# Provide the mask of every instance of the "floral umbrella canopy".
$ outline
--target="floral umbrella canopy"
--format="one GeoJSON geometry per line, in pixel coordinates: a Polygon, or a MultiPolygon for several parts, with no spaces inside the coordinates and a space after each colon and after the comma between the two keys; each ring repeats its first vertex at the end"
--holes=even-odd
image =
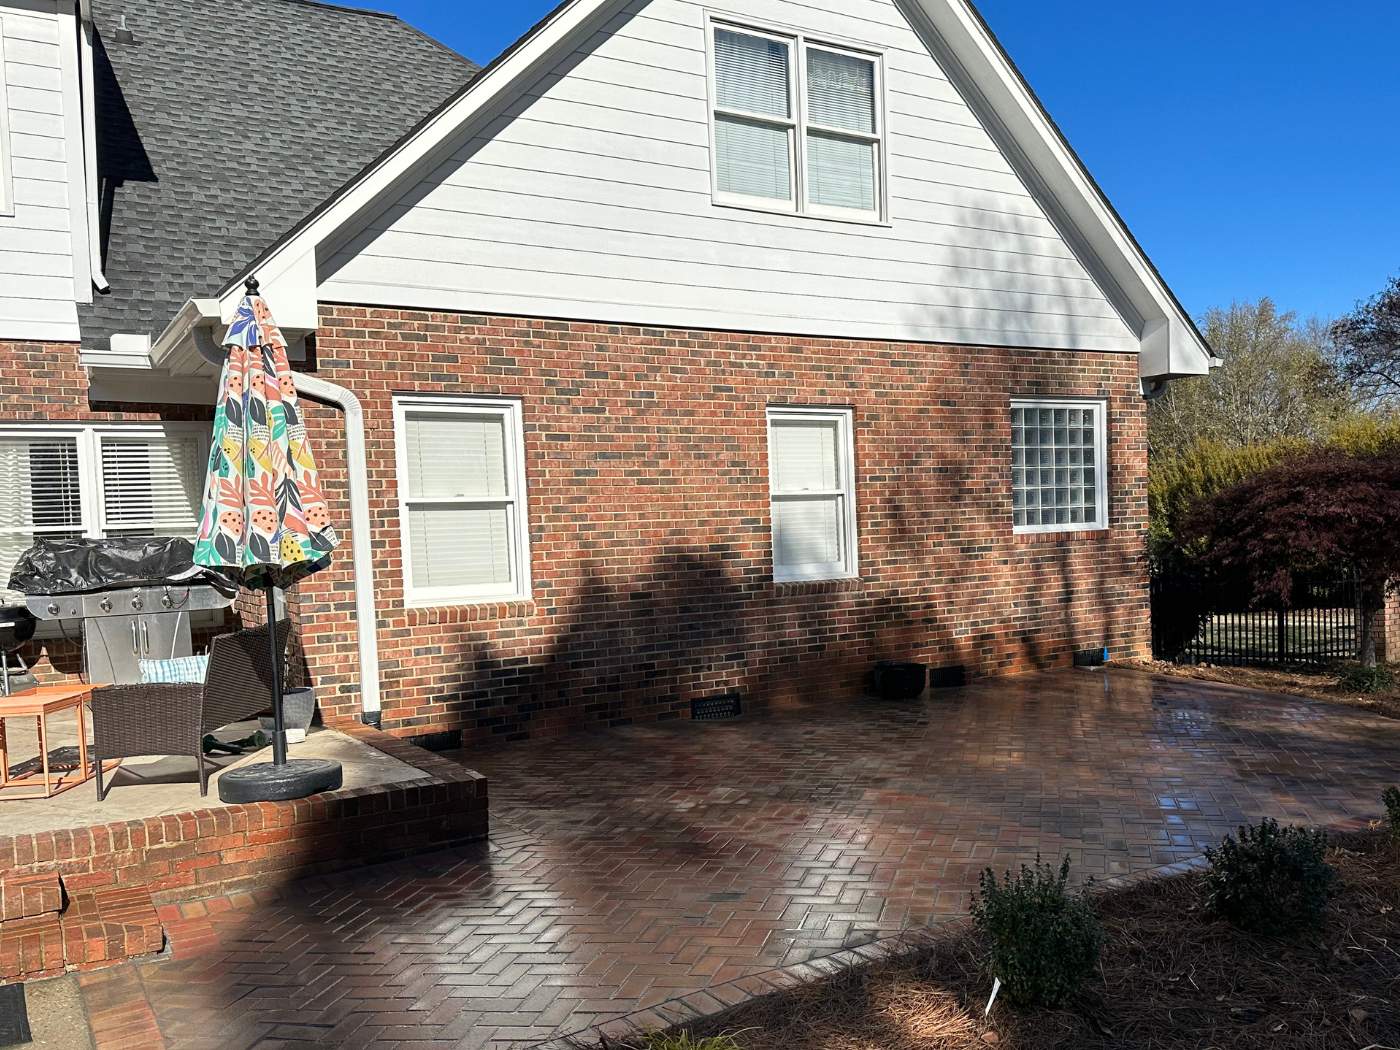
{"type": "Polygon", "coordinates": [[[255,588],[287,587],[325,565],[338,543],[320,483],[288,362],[286,343],[263,298],[250,294],[243,299],[223,343],[227,352],[216,410],[208,476],[194,560],[199,565],[227,570],[255,588]]]}
{"type": "MultiPolygon", "coordinates": [[[[287,357],[287,345],[255,283],[251,279],[223,343],[226,351],[215,418],[208,474],[194,562],[223,571],[246,586],[267,591],[267,623],[276,624],[275,589],[286,588],[326,565],[338,542],[318,476],[287,357]]],[[[339,765],[308,761],[288,763],[282,705],[282,663],[284,659],[276,629],[269,629],[274,719],[274,763],[228,771],[219,782],[220,796],[227,802],[300,797],[339,783],[339,765]]]]}

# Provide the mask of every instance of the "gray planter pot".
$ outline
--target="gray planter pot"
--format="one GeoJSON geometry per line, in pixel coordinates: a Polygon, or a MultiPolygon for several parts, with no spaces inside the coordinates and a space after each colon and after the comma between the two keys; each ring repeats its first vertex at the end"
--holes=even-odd
{"type": "MultiPolygon", "coordinates": [[[[303,741],[315,715],[316,701],[314,689],[310,688],[287,689],[284,694],[283,705],[284,721],[290,743],[303,741]]],[[[265,715],[260,721],[265,732],[271,732],[273,728],[273,719],[265,715]]]]}

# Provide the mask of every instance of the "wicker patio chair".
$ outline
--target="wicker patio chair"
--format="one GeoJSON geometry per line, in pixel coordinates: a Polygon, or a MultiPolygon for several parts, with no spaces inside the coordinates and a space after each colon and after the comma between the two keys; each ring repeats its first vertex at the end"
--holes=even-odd
{"type": "MultiPolygon", "coordinates": [[[[145,684],[94,688],[91,701],[98,800],[106,799],[102,762],[112,759],[149,756],[192,755],[197,763],[201,795],[207,797],[209,769],[202,747],[203,736],[230,724],[255,716],[269,708],[273,701],[268,628],[261,626],[214,638],[205,682],[201,685],[145,684]]],[[[279,651],[285,654],[291,621],[282,619],[277,625],[279,651]]]]}

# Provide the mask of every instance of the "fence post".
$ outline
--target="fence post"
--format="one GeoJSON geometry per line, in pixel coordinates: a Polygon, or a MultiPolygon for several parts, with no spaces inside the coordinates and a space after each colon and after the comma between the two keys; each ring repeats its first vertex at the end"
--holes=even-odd
{"type": "Polygon", "coordinates": [[[1281,666],[1287,662],[1287,610],[1281,607],[1277,613],[1277,644],[1278,660],[1281,666]]]}

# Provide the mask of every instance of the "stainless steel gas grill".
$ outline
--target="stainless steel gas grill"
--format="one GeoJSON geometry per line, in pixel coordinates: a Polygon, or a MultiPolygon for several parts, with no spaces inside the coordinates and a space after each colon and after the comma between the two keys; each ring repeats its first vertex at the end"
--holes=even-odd
{"type": "Polygon", "coordinates": [[[192,614],[227,608],[234,600],[208,585],[167,585],[123,588],[83,594],[28,596],[27,607],[40,620],[80,621],[87,681],[94,683],[123,685],[141,682],[139,662],[146,659],[167,659],[192,655],[192,614]]]}
{"type": "Polygon", "coordinates": [[[196,615],[224,609],[232,604],[236,591],[226,580],[192,565],[192,546],[185,540],[44,540],[19,559],[10,587],[25,592],[27,609],[42,621],[62,621],[66,631],[80,624],[87,681],[96,684],[139,684],[140,661],[192,656],[192,620],[196,615]]]}

